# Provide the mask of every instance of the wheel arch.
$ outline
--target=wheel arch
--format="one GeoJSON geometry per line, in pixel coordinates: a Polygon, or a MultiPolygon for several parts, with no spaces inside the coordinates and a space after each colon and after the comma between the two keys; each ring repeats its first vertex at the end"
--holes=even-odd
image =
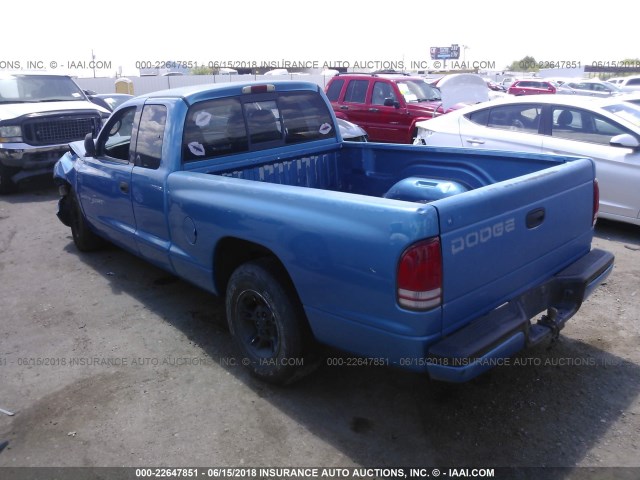
{"type": "Polygon", "coordinates": [[[220,240],[216,246],[213,257],[214,267],[214,284],[219,296],[225,295],[229,280],[234,271],[241,265],[248,262],[262,259],[272,261],[276,267],[280,276],[287,284],[295,294],[298,301],[300,300],[297,290],[285,266],[278,256],[270,249],[260,244],[250,241],[235,237],[225,237],[220,240]]]}

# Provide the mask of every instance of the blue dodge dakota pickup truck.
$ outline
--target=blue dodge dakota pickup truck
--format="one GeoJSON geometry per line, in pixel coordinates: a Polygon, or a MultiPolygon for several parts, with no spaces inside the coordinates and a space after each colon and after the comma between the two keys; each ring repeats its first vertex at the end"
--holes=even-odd
{"type": "Polygon", "coordinates": [[[114,112],[97,137],[71,144],[72,149],[55,166],[54,176],[61,193],[58,216],[71,230],[74,242],[81,251],[93,250],[107,240],[225,299],[230,332],[253,374],[270,382],[287,383],[299,376],[305,362],[317,357],[316,345],[324,344],[356,354],[360,358],[428,373],[433,379],[462,382],[481,374],[498,360],[554,336],[613,268],[613,254],[590,247],[599,199],[594,165],[591,159],[402,145],[342,142],[333,111],[322,90],[310,82],[237,83],[157,92],[130,100],[114,112]]]}

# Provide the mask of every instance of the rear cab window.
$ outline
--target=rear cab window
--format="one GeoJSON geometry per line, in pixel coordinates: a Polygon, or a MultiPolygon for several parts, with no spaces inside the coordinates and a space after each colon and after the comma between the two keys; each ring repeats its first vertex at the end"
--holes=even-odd
{"type": "Polygon", "coordinates": [[[336,137],[335,128],[331,114],[321,96],[314,92],[297,91],[295,92],[277,92],[239,97],[234,97],[203,101],[191,106],[187,114],[183,135],[182,150],[183,162],[190,162],[286,145],[336,137]]]}

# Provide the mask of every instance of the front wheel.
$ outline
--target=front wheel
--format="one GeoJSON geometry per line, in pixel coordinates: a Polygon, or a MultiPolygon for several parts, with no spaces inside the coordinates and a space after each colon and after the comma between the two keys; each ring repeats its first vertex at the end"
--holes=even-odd
{"type": "Polygon", "coordinates": [[[70,225],[73,239],[76,246],[81,252],[87,252],[96,250],[104,246],[105,241],[91,230],[87,224],[74,191],[73,191],[68,194],[68,200],[70,208],[70,225]]]}
{"type": "Polygon", "coordinates": [[[263,380],[278,384],[286,384],[301,376],[306,369],[304,354],[310,337],[303,309],[298,298],[285,273],[276,261],[269,259],[263,259],[243,264],[235,270],[229,281],[226,297],[226,313],[230,331],[243,357],[240,362],[250,369],[251,373],[263,380]]]}

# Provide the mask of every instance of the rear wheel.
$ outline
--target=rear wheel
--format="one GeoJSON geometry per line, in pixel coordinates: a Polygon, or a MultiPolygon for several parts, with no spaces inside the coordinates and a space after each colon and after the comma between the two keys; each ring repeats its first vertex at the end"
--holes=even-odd
{"type": "Polygon", "coordinates": [[[104,246],[105,241],[91,230],[87,224],[75,194],[75,192],[70,192],[68,198],[70,209],[70,225],[73,239],[78,250],[85,252],[96,250],[104,246]]]}
{"type": "Polygon", "coordinates": [[[229,280],[226,297],[226,311],[229,328],[242,355],[241,363],[249,369],[256,376],[271,383],[282,384],[290,383],[309,369],[310,365],[305,365],[305,355],[310,336],[303,309],[297,296],[288,278],[276,260],[261,259],[246,263],[237,268],[229,280]]]}

